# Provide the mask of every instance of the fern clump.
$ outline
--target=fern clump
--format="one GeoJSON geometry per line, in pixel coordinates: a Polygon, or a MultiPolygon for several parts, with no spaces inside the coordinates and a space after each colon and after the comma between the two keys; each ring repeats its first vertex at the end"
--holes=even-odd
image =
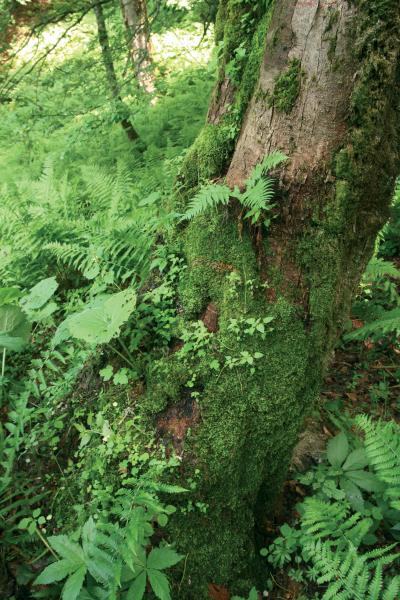
{"type": "Polygon", "coordinates": [[[385,495],[389,500],[392,507],[400,511],[400,427],[394,423],[373,423],[370,417],[363,415],[356,417],[356,423],[363,432],[365,437],[364,445],[370,464],[374,469],[378,477],[385,487],[385,495]]]}
{"type": "Polygon", "coordinates": [[[400,577],[395,573],[400,559],[396,543],[369,549],[371,543],[377,543],[376,530],[381,527],[391,533],[396,541],[400,516],[400,427],[393,423],[374,422],[366,414],[355,418],[355,423],[365,436],[362,445],[356,440],[356,449],[351,450],[347,435],[343,432],[330,440],[327,452],[327,461],[304,475],[297,477],[301,482],[312,486],[314,494],[306,498],[297,508],[300,516],[295,526],[283,525],[280,529],[282,534],[262,553],[275,568],[285,568],[292,578],[312,587],[318,586],[321,600],[396,600],[400,595],[400,577]],[[369,496],[364,499],[361,494],[361,489],[369,496]]]}
{"type": "MultiPolygon", "coordinates": [[[[222,206],[227,206],[231,198],[238,200],[240,204],[246,212],[244,218],[249,220],[254,225],[259,223],[262,214],[267,213],[273,208],[272,202],[274,195],[274,180],[267,174],[272,170],[287,160],[287,156],[281,152],[276,151],[266,156],[261,163],[254,168],[250,176],[245,183],[245,191],[241,192],[236,186],[233,191],[225,185],[217,184],[209,184],[201,188],[194,198],[190,201],[189,206],[182,218],[184,220],[190,220],[208,211],[208,210],[222,206]]],[[[271,221],[266,216],[263,221],[267,227],[271,221]]]]}

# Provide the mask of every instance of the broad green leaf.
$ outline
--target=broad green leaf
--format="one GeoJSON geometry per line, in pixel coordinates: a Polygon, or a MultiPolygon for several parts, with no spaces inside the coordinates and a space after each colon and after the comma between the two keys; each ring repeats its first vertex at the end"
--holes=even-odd
{"type": "Polygon", "coordinates": [[[56,311],[58,307],[56,303],[54,302],[50,302],[47,304],[41,309],[37,311],[32,312],[29,316],[31,321],[38,322],[39,322],[43,321],[47,319],[56,311]]]}
{"type": "Polygon", "coordinates": [[[121,327],[128,319],[135,307],[136,301],[136,295],[133,290],[129,289],[110,296],[104,296],[96,307],[86,309],[81,312],[68,318],[68,327],[71,335],[88,343],[95,344],[109,343],[119,332],[121,327]]]}
{"type": "Polygon", "coordinates": [[[54,277],[50,277],[41,281],[31,289],[28,295],[24,297],[21,301],[21,305],[28,311],[40,309],[53,295],[58,287],[58,283],[54,277]]]}
{"type": "Polygon", "coordinates": [[[128,384],[128,380],[127,369],[123,368],[124,369],[120,369],[114,376],[113,379],[113,383],[116,385],[126,385],[128,384]]]}
{"type": "Polygon", "coordinates": [[[126,600],[142,600],[145,592],[147,578],[145,570],[141,572],[137,578],[134,580],[129,589],[126,596],[126,600]]]}
{"type": "Polygon", "coordinates": [[[5,305],[8,304],[15,304],[18,300],[21,294],[21,291],[16,287],[3,287],[5,288],[0,288],[0,307],[5,305]]]}
{"type": "Polygon", "coordinates": [[[154,548],[150,553],[147,560],[147,567],[150,568],[160,570],[166,569],[173,566],[179,562],[183,557],[170,548],[165,547],[161,548],[154,548]]]}
{"type": "Polygon", "coordinates": [[[366,452],[362,447],[353,451],[348,455],[343,465],[343,469],[346,471],[351,470],[364,469],[369,463],[369,461],[366,452]]]}
{"type": "Polygon", "coordinates": [[[26,321],[25,315],[21,309],[17,306],[9,305],[4,306],[0,307],[0,333],[2,334],[6,333],[11,334],[23,323],[26,321]]]}
{"type": "Polygon", "coordinates": [[[352,471],[346,471],[346,477],[359,487],[369,492],[379,492],[385,490],[385,485],[381,482],[378,479],[374,474],[367,471],[361,470],[356,470],[352,471]]]}
{"type": "Polygon", "coordinates": [[[171,600],[169,583],[167,578],[164,574],[157,570],[153,569],[148,569],[147,574],[153,591],[157,597],[161,600],[171,600]]]}
{"type": "Polygon", "coordinates": [[[329,440],[327,448],[327,457],[329,461],[332,466],[338,468],[342,465],[345,460],[347,456],[349,451],[349,447],[347,438],[344,432],[341,433],[329,440]]]}
{"type": "Polygon", "coordinates": [[[167,525],[168,521],[168,516],[165,514],[160,514],[159,516],[158,514],[157,520],[158,524],[162,527],[164,527],[167,525]]]}
{"type": "Polygon", "coordinates": [[[94,309],[87,309],[77,314],[70,317],[69,322],[69,330],[72,336],[76,338],[92,344],[106,343],[110,341],[115,333],[111,328],[104,311],[102,308],[96,308],[94,309]]]}
{"type": "Polygon", "coordinates": [[[0,334],[0,351],[4,348],[7,350],[18,352],[22,350],[26,344],[26,342],[23,338],[0,334]]]}
{"type": "Polygon", "coordinates": [[[359,488],[351,481],[345,477],[341,477],[339,483],[340,487],[346,494],[347,499],[354,510],[358,512],[362,512],[364,508],[364,500],[361,492],[359,488]]]}
{"type": "Polygon", "coordinates": [[[52,340],[51,343],[52,348],[54,348],[61,343],[71,337],[71,333],[69,329],[69,323],[71,318],[75,315],[72,315],[63,320],[57,328],[52,340]]]}
{"type": "Polygon", "coordinates": [[[72,573],[73,573],[76,568],[76,566],[70,561],[66,559],[61,560],[53,563],[46,567],[38,577],[34,580],[34,585],[44,585],[63,580],[65,578],[72,573]]]}
{"type": "Polygon", "coordinates": [[[100,268],[98,262],[94,262],[91,264],[84,270],[83,275],[86,278],[90,280],[95,279],[100,272],[100,268]]]}
{"type": "Polygon", "coordinates": [[[73,574],[68,578],[63,588],[61,596],[62,600],[76,600],[78,596],[83,585],[86,574],[86,567],[82,566],[73,574]]]}

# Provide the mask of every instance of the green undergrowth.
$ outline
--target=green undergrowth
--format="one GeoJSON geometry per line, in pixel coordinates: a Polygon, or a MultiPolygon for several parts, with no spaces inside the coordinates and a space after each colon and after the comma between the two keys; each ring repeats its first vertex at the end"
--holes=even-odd
{"type": "MultiPolygon", "coordinates": [[[[373,34],[383,43],[376,49],[367,29],[357,53],[372,52],[353,97],[352,138],[336,159],[337,186],[329,198],[328,219],[318,214],[283,258],[293,258],[311,292],[305,301],[298,284],[267,268],[268,284],[259,267],[272,250],[267,242],[273,215],[274,184],[268,189],[265,172],[242,192],[226,189],[221,203],[188,217],[188,202],[224,173],[257,80],[273,3],[222,1],[216,28],[219,64],[216,103],[224,83],[233,91],[228,111],[203,127],[209,93],[215,79],[214,60],[207,67],[201,49],[189,67],[175,57],[158,64],[155,103],[141,96],[128,77],[121,91],[141,140],[130,145],[125,138],[98,68],[99,53],[93,40],[93,20],[89,17],[75,34],[76,53],[48,62],[41,75],[27,75],[11,100],[0,105],[0,347],[1,353],[0,514],[6,525],[1,541],[2,597],[102,600],[130,598],[203,600],[209,596],[208,584],[221,585],[255,600],[255,582],[261,591],[283,567],[312,594],[321,592],[318,577],[331,581],[333,571],[318,573],[322,562],[335,566],[334,545],[305,535],[303,519],[305,508],[268,547],[269,566],[258,553],[266,541],[264,524],[275,515],[276,491],[282,487],[302,419],[313,405],[337,335],[337,315],[343,315],[359,273],[353,268],[349,286],[339,298],[335,292],[345,264],[361,264],[373,250],[358,240],[344,246],[341,235],[353,217],[363,187],[375,185],[352,154],[353,145],[369,163],[378,155],[370,134],[376,127],[379,77],[370,97],[365,93],[375,57],[383,66],[392,41],[377,24],[373,34]],[[250,212],[238,216],[239,203],[250,212]],[[84,90],[79,84],[84,70],[86,75],[84,90]]],[[[359,511],[365,537],[397,525],[385,512],[387,497],[363,495],[355,508],[346,458],[364,444],[361,437],[354,438],[346,428],[347,456],[312,469],[307,483],[333,505],[343,529],[351,511],[359,511]],[[380,514],[366,504],[376,500],[380,514]]],[[[363,322],[358,335],[364,340],[372,326],[375,346],[396,348],[397,320],[389,331],[375,322],[399,306],[395,268],[378,257],[367,272],[353,314],[363,322]]],[[[296,100],[301,75],[297,61],[275,82],[274,105],[288,113],[296,100]]],[[[111,9],[108,16],[118,75],[122,78],[126,55],[121,44],[122,26],[111,9]]],[[[160,37],[181,22],[182,4],[156,29],[160,37]]],[[[396,246],[398,223],[394,220],[380,246],[387,254],[396,246]]],[[[395,167],[389,163],[382,188],[387,192],[395,167]]],[[[187,22],[179,52],[194,28],[187,22]]],[[[365,236],[382,224],[365,222],[365,236]]],[[[395,125],[390,119],[381,126],[389,134],[395,125]]],[[[368,474],[380,469],[370,459],[368,474]]],[[[352,331],[345,343],[358,344],[352,331]]],[[[355,552],[341,558],[351,564],[355,552]]],[[[385,398],[382,387],[374,397],[385,398]]]]}

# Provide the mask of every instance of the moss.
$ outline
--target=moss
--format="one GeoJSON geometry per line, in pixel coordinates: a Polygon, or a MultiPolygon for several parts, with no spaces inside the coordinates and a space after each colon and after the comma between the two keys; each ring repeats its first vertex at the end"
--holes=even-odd
{"type": "Polygon", "coordinates": [[[340,12],[338,9],[331,7],[330,10],[328,21],[324,33],[329,33],[336,26],[339,21],[340,17],[340,12]]]}
{"type": "MultiPolygon", "coordinates": [[[[207,352],[188,363],[177,351],[158,366],[158,375],[149,377],[147,413],[156,413],[168,403],[176,403],[188,378],[195,375],[201,421],[184,444],[184,475],[200,467],[201,477],[193,498],[207,505],[207,512],[179,510],[171,523],[172,536],[188,557],[179,597],[200,600],[208,598],[207,584],[211,582],[229,587],[231,592],[246,592],[257,576],[256,548],[254,542],[255,507],[260,510],[264,518],[272,514],[274,499],[282,483],[302,419],[313,403],[337,336],[338,322],[345,313],[362,268],[371,252],[373,237],[384,217],[382,206],[389,204],[390,190],[399,167],[397,153],[389,151],[386,145],[400,140],[396,78],[391,75],[396,36],[388,33],[392,16],[378,17],[380,11],[369,2],[359,0],[362,18],[357,24],[356,47],[360,66],[358,84],[352,97],[348,137],[332,163],[337,185],[326,184],[322,174],[316,190],[315,212],[286,250],[299,269],[301,301],[286,289],[278,272],[274,278],[276,300],[270,302],[263,286],[251,233],[245,229],[240,239],[235,220],[228,211],[204,215],[179,232],[180,243],[188,265],[179,287],[184,319],[197,320],[211,300],[216,304],[219,317],[219,331],[213,335],[207,352]],[[237,338],[230,328],[231,319],[262,318],[267,315],[274,315],[273,330],[264,340],[259,334],[237,338]],[[226,356],[237,357],[243,352],[262,353],[253,370],[241,365],[230,370],[225,364],[226,356]],[[371,165],[376,164],[384,180],[377,182],[371,165]],[[209,368],[214,359],[222,366],[217,372],[209,368]],[[388,81],[393,81],[393,87],[382,96],[388,81]],[[236,275],[237,283],[232,284],[232,273],[236,275]]],[[[222,175],[233,148],[234,140],[229,129],[235,114],[242,116],[256,82],[250,76],[248,88],[234,95],[231,111],[216,125],[207,125],[186,159],[183,174],[187,194],[204,179],[222,175]]],[[[273,103],[280,110],[290,112],[297,98],[302,74],[298,60],[276,81],[273,103]]],[[[255,64],[259,63],[262,45],[261,37],[254,47],[255,64]]],[[[225,18],[234,4],[225,1],[225,18]]],[[[223,29],[233,35],[235,27],[223,29]]]]}
{"type": "MultiPolygon", "coordinates": [[[[273,305],[266,302],[251,238],[248,232],[243,232],[241,240],[234,221],[223,214],[206,215],[190,225],[183,234],[183,245],[189,268],[179,287],[186,319],[198,318],[211,297],[216,304],[219,315],[219,331],[213,336],[211,345],[206,355],[186,364],[178,351],[167,359],[156,380],[149,380],[149,409],[157,396],[173,400],[195,371],[199,392],[198,400],[202,422],[185,444],[185,456],[196,456],[196,467],[201,469],[201,479],[193,499],[208,503],[206,514],[195,510],[190,515],[177,513],[172,524],[172,537],[178,541],[181,551],[189,553],[186,568],[191,583],[184,581],[182,597],[202,599],[207,597],[206,581],[231,586],[233,591],[244,592],[257,575],[249,566],[249,558],[254,557],[253,565],[257,564],[253,537],[254,521],[254,507],[258,501],[272,510],[273,498],[271,491],[280,487],[296,436],[306,404],[302,402],[314,385],[311,378],[307,383],[307,392],[299,388],[299,381],[304,381],[309,359],[310,347],[301,314],[282,296],[273,305]],[[239,340],[229,327],[232,318],[263,318],[268,314],[274,317],[273,330],[264,340],[261,335],[242,336],[239,340]],[[227,355],[238,358],[242,352],[263,354],[252,373],[250,366],[241,366],[231,370],[223,366],[227,355]],[[211,360],[217,360],[222,368],[216,373],[209,367],[211,360]],[[260,487],[267,476],[269,489],[260,496],[260,487]],[[285,424],[285,438],[272,434],[279,432],[283,419],[285,424]],[[231,273],[236,274],[236,283],[232,283],[231,273]],[[197,554],[190,554],[194,546],[197,554]]],[[[160,408],[154,403],[155,413],[160,408]]]]}
{"type": "Polygon", "coordinates": [[[290,113],[293,108],[300,93],[301,79],[301,63],[299,59],[292,59],[289,63],[287,70],[276,79],[274,88],[268,100],[269,107],[274,107],[281,112],[290,113]]]}
{"type": "Polygon", "coordinates": [[[193,145],[186,158],[181,174],[181,179],[184,183],[184,189],[191,191],[201,182],[206,179],[210,179],[223,173],[233,152],[236,139],[240,131],[241,123],[258,79],[261,62],[264,54],[266,34],[272,15],[273,1],[268,2],[267,8],[263,14],[258,5],[251,3],[242,3],[240,9],[245,15],[249,8],[254,15],[254,34],[244,29],[239,16],[237,3],[232,0],[225,0],[220,6],[217,22],[217,39],[224,34],[224,49],[220,62],[219,81],[216,87],[217,91],[226,77],[225,69],[228,63],[234,59],[236,50],[244,41],[247,59],[241,65],[236,75],[241,84],[234,92],[231,106],[216,124],[207,123],[193,145]]]}
{"type": "Polygon", "coordinates": [[[217,174],[223,171],[231,154],[233,146],[233,141],[227,134],[224,124],[218,125],[207,124],[202,130],[188,154],[181,172],[181,177],[185,183],[185,187],[192,190],[200,183],[215,176],[217,174]]]}

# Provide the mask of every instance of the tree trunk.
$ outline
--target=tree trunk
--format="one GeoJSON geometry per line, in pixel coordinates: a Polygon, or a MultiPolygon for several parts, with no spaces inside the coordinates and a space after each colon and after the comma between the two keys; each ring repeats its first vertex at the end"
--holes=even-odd
{"type": "Polygon", "coordinates": [[[175,518],[175,538],[188,556],[181,588],[183,596],[198,600],[208,597],[207,584],[225,585],[233,592],[250,590],[256,564],[255,523],[272,518],[304,417],[314,403],[352,297],[373,250],[375,237],[387,218],[395,178],[399,171],[400,2],[361,0],[275,0],[261,10],[259,3],[222,0],[216,26],[217,40],[224,41],[218,81],[211,103],[207,123],[188,155],[181,176],[180,211],[202,180],[226,175],[229,185],[242,185],[254,166],[268,153],[282,149],[291,159],[276,175],[279,181],[275,218],[268,232],[238,226],[238,212],[234,207],[199,217],[178,233],[188,267],[181,277],[180,297],[186,321],[202,319],[213,337],[206,353],[189,362],[179,349],[157,364],[148,377],[145,406],[155,417],[159,433],[165,440],[170,439],[182,457],[182,478],[199,468],[195,498],[200,508],[175,518]],[[270,334],[236,335],[231,329],[232,320],[261,319],[267,316],[274,317],[270,334]],[[260,353],[254,368],[221,369],[226,356],[240,357],[242,352],[260,353]],[[235,50],[240,46],[246,51],[242,61],[235,50]],[[209,368],[214,359],[222,366],[209,368]]]}
{"type": "Polygon", "coordinates": [[[152,68],[151,46],[150,41],[150,35],[147,12],[146,0],[120,0],[121,8],[124,19],[127,32],[130,55],[136,77],[138,82],[142,89],[148,93],[154,93],[154,82],[152,68]]]}
{"type": "Polygon", "coordinates": [[[99,42],[102,54],[102,57],[108,83],[119,121],[130,141],[138,140],[139,136],[132,124],[127,116],[128,110],[121,97],[117,78],[114,66],[112,54],[102,6],[99,4],[93,7],[96,18],[99,42]]]}

